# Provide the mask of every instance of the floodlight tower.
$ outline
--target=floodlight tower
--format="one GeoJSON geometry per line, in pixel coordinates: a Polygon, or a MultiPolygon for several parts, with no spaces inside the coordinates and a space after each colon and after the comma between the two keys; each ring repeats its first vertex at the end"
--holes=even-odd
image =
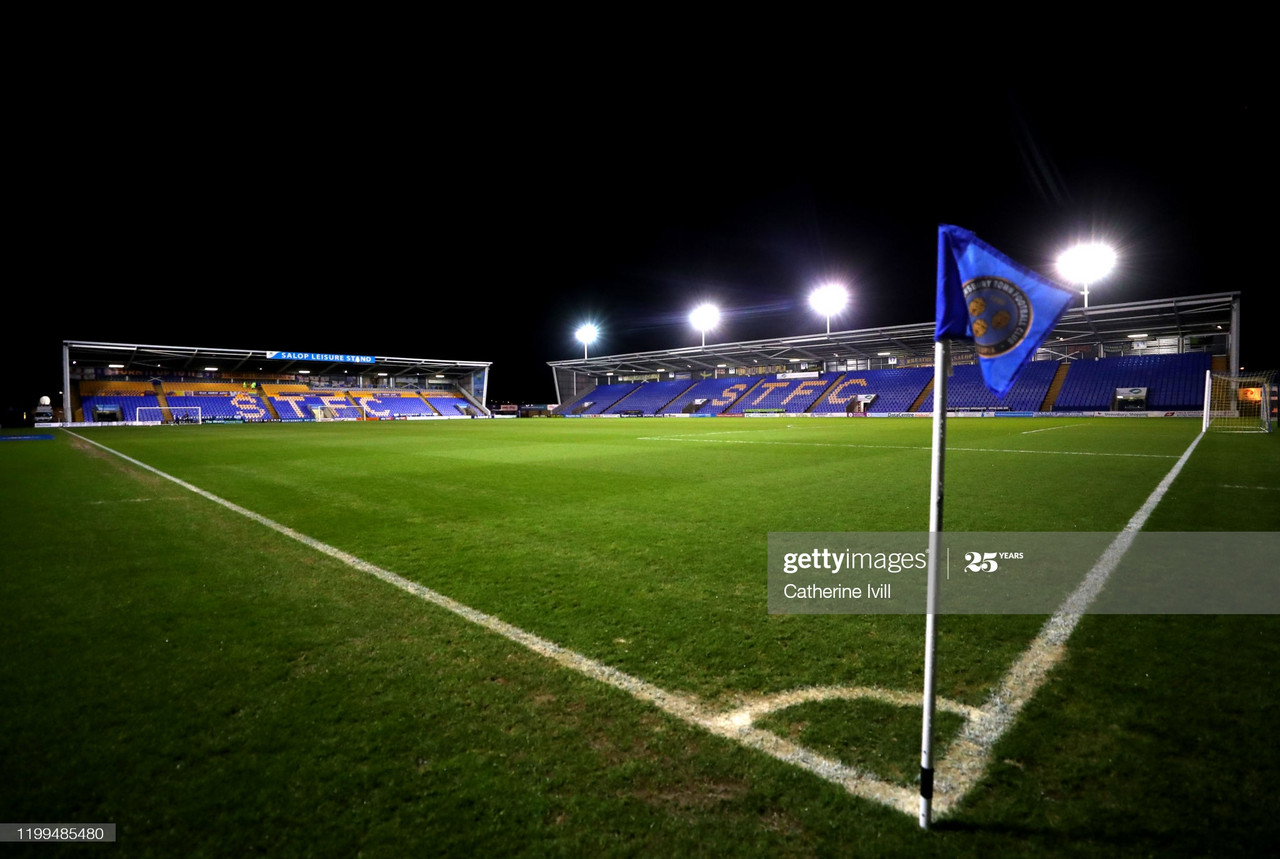
{"type": "Polygon", "coordinates": [[[575,333],[575,338],[584,344],[584,362],[588,357],[588,349],[589,345],[595,342],[598,337],[599,333],[597,326],[591,323],[586,323],[579,327],[575,333]]]}
{"type": "Polygon", "coordinates": [[[702,335],[702,346],[705,347],[705,339],[706,331],[714,329],[718,325],[720,313],[716,305],[705,303],[694,308],[690,315],[689,319],[694,328],[699,330],[702,335]]]}
{"type": "Polygon", "coordinates": [[[1116,264],[1117,256],[1114,250],[1108,245],[1096,242],[1079,244],[1064,251],[1057,258],[1057,268],[1060,275],[1066,282],[1082,286],[1083,305],[1086,309],[1089,305],[1089,287],[1110,273],[1116,264]]]}
{"type": "Polygon", "coordinates": [[[831,282],[817,287],[810,295],[809,299],[811,307],[826,318],[826,333],[830,335],[830,319],[832,315],[836,315],[845,308],[848,303],[849,298],[847,289],[841,283],[831,282]]]}

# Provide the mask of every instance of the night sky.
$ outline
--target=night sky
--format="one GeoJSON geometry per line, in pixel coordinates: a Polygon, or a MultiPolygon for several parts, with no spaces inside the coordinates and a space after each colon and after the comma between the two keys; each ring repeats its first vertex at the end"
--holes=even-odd
{"type": "Polygon", "coordinates": [[[280,349],[491,361],[490,403],[553,401],[551,362],[582,355],[573,330],[588,319],[603,329],[594,355],[698,345],[686,314],[700,300],[716,301],[726,316],[708,343],[818,333],[825,322],[807,307],[807,291],[827,278],[846,282],[853,301],[833,330],[931,321],[938,223],[967,227],[1015,259],[1050,276],[1057,251],[1079,238],[1113,241],[1121,266],[1091,293],[1092,305],[1243,290],[1243,363],[1252,370],[1280,366],[1280,349],[1264,339],[1275,288],[1263,274],[1270,245],[1265,213],[1273,169],[1261,137],[1274,106],[1245,66],[1084,72],[1051,80],[1006,70],[979,80],[957,73],[913,77],[895,66],[857,75],[833,59],[794,63],[745,53],[696,66],[598,50],[586,54],[520,54],[498,69],[417,68],[394,59],[356,77],[341,69],[280,70],[264,79],[188,67],[174,79],[125,59],[108,74],[70,77],[31,104],[30,177],[38,189],[26,203],[16,251],[34,262],[11,272],[5,329],[23,381],[6,390],[6,401],[28,409],[40,394],[57,395],[62,339],[255,349],[280,349]]]}

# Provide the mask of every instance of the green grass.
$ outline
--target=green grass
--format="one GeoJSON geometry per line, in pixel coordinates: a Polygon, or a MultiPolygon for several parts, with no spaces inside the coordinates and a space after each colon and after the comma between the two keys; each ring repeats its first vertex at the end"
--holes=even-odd
{"type": "MultiPolygon", "coordinates": [[[[914,820],[675,720],[120,460],[59,432],[56,441],[0,445],[3,666],[0,670],[0,817],[10,821],[117,822],[122,855],[640,855],[992,855],[1244,853],[1274,841],[1276,684],[1277,624],[1272,617],[1088,617],[1080,624],[1064,662],[998,748],[989,776],[934,833],[918,833],[914,820]]],[[[927,530],[929,420],[743,420],[520,421],[238,426],[87,430],[84,435],[253,511],[663,688],[720,703],[812,685],[873,685],[913,692],[921,688],[923,619],[891,616],[769,616],[765,609],[765,554],[768,532],[927,530]]],[[[948,530],[1119,530],[1196,436],[1199,422],[1182,420],[955,420],[949,425],[948,530]]],[[[1157,530],[1276,530],[1280,517],[1280,457],[1274,436],[1207,436],[1147,526],[1157,530]]],[[[829,701],[781,710],[760,724],[821,751],[909,785],[917,765],[919,708],[829,701]]],[[[939,638],[940,695],[977,705],[1038,630],[1041,617],[944,617],[939,638]]]]}

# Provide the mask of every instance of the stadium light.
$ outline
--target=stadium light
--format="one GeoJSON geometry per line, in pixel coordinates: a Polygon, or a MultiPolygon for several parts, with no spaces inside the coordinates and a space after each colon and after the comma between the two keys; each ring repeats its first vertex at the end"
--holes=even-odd
{"type": "Polygon", "coordinates": [[[705,339],[706,331],[714,329],[719,324],[720,312],[714,304],[704,303],[694,308],[689,317],[690,323],[702,333],[702,346],[705,347],[705,339]]]}
{"type": "Polygon", "coordinates": [[[809,301],[812,308],[826,318],[826,333],[830,335],[830,319],[832,315],[836,315],[846,307],[849,298],[847,289],[841,284],[833,282],[818,286],[810,295],[809,301]]]}
{"type": "Polygon", "coordinates": [[[1115,266],[1117,257],[1115,251],[1108,245],[1101,243],[1082,243],[1064,251],[1058,256],[1057,266],[1060,276],[1068,282],[1082,287],[1083,301],[1084,307],[1088,307],[1089,286],[1105,277],[1115,266]]]}
{"type": "Polygon", "coordinates": [[[590,344],[595,342],[598,337],[599,333],[598,327],[591,323],[586,323],[579,327],[575,333],[576,339],[584,344],[584,361],[588,356],[587,351],[590,344]]]}

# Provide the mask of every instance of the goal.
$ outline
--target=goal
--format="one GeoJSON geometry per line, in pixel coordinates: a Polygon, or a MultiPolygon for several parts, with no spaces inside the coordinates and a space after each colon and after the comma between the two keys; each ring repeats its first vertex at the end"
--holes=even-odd
{"type": "Polygon", "coordinates": [[[1206,432],[1222,432],[1245,433],[1270,432],[1273,426],[1273,412],[1276,400],[1275,371],[1252,374],[1228,374],[1209,371],[1206,375],[1202,430],[1206,432]]]}
{"type": "Polygon", "coordinates": [[[167,410],[171,416],[166,422],[165,413],[166,409],[161,407],[137,407],[135,420],[139,422],[151,422],[177,424],[202,424],[202,408],[197,406],[170,406],[167,410]]]}

